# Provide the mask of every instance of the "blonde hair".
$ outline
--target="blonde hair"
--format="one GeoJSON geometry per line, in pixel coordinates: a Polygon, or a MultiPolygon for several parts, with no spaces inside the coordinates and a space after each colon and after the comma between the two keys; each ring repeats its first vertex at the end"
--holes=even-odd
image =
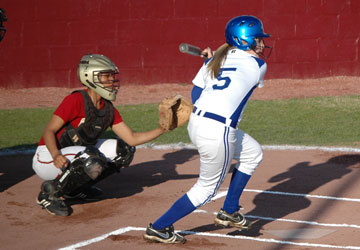
{"type": "Polygon", "coordinates": [[[220,69],[224,62],[227,56],[228,51],[234,47],[228,44],[229,43],[225,43],[219,47],[213,57],[209,63],[208,67],[208,71],[211,73],[212,78],[217,78],[218,75],[220,71],[220,69]]]}

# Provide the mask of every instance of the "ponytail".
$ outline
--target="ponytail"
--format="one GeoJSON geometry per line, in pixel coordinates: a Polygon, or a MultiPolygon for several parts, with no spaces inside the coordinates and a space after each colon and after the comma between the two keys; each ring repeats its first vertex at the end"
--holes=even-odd
{"type": "Polygon", "coordinates": [[[217,49],[215,54],[209,63],[208,68],[208,70],[211,74],[212,78],[217,78],[218,75],[220,71],[220,69],[224,62],[227,56],[228,51],[234,47],[226,43],[222,45],[217,49]]]}

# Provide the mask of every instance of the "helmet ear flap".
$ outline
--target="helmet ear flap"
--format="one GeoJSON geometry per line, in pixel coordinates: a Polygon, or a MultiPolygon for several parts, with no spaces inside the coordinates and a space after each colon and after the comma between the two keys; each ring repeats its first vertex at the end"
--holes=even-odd
{"type": "Polygon", "coordinates": [[[255,49],[256,47],[256,41],[253,39],[247,39],[250,40],[254,41],[251,43],[250,44],[247,40],[236,37],[233,38],[239,45],[240,46],[244,48],[251,49],[255,49]]]}
{"type": "Polygon", "coordinates": [[[253,39],[253,43],[249,45],[249,49],[254,50],[256,49],[257,45],[257,43],[255,39],[253,39]]]}

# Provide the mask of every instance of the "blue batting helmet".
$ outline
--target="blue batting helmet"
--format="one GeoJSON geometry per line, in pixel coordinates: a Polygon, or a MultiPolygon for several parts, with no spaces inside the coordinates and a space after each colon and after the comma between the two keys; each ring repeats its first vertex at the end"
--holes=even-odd
{"type": "Polygon", "coordinates": [[[265,38],[270,37],[270,34],[266,34],[264,31],[262,22],[256,17],[243,15],[244,16],[239,16],[232,19],[227,23],[225,30],[225,35],[226,41],[229,45],[234,46],[242,50],[247,50],[252,49],[256,47],[256,43],[255,38],[265,38]],[[247,44],[243,45],[241,40],[245,41],[247,44]]]}

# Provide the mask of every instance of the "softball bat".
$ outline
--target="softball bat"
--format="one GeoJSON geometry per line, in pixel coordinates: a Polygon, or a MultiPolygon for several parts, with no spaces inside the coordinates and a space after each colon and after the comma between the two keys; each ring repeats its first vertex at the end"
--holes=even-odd
{"type": "Polygon", "coordinates": [[[183,53],[189,54],[195,56],[200,56],[200,55],[202,51],[203,50],[198,47],[187,43],[181,43],[179,46],[179,51],[183,53]]]}

